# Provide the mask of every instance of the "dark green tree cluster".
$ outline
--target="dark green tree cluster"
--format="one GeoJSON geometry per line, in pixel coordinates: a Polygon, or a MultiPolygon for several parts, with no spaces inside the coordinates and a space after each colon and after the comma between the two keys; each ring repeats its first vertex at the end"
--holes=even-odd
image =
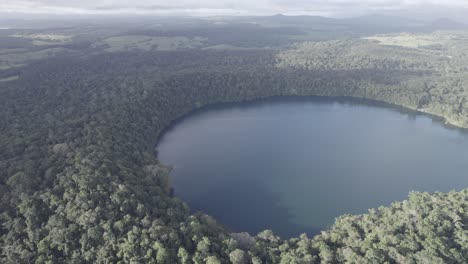
{"type": "Polygon", "coordinates": [[[412,193],[408,201],[371,211],[365,215],[340,217],[332,228],[311,239],[305,235],[287,240],[278,237],[271,231],[264,231],[254,236],[244,233],[232,233],[209,216],[202,214],[191,214],[186,204],[171,194],[169,169],[155,159],[154,146],[161,131],[176,119],[197,108],[216,103],[233,102],[288,95],[353,96],[404,104],[428,104],[417,96],[424,87],[408,85],[409,80],[419,84],[424,72],[416,70],[373,68],[352,69],[326,68],[309,69],[279,66],[276,51],[210,51],[194,50],[171,52],[127,52],[103,54],[74,58],[64,56],[37,62],[21,68],[19,80],[0,83],[0,262],[5,263],[324,263],[346,262],[363,263],[385,262],[390,263],[466,263],[468,251],[468,192],[464,191],[445,194],[412,193]]]}
{"type": "Polygon", "coordinates": [[[278,56],[278,67],[283,68],[305,69],[310,71],[327,69],[333,71],[360,71],[360,78],[373,79],[372,83],[366,82],[360,86],[362,90],[357,92],[344,90],[345,95],[362,97],[384,101],[444,117],[450,123],[457,126],[468,127],[468,105],[466,101],[468,94],[467,62],[468,52],[466,42],[455,38],[438,50],[434,50],[432,46],[425,46],[418,48],[409,48],[398,46],[384,45],[367,40],[337,40],[322,42],[306,42],[294,45],[291,49],[280,52],[278,56]],[[365,73],[381,72],[375,79],[365,75],[365,73]]]}

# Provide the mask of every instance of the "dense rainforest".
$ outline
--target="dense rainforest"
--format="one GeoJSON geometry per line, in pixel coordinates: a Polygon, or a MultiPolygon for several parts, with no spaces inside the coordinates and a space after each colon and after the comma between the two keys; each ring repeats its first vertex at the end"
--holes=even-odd
{"type": "Polygon", "coordinates": [[[468,189],[446,193],[411,193],[406,201],[394,203],[390,206],[369,210],[368,214],[340,216],[331,228],[314,237],[280,238],[268,229],[258,234],[233,233],[210,216],[200,213],[192,214],[185,203],[173,195],[170,182],[170,169],[156,159],[154,149],[160,132],[173,121],[198,108],[217,103],[254,100],[275,96],[347,96],[377,100],[435,114],[446,118],[452,124],[468,128],[467,103],[466,50],[462,44],[449,45],[450,50],[444,53],[445,46],[432,46],[415,49],[383,45],[369,39],[304,42],[283,48],[253,49],[242,48],[161,50],[119,50],[111,52],[98,52],[90,45],[85,47],[88,56],[83,56],[79,51],[39,59],[18,67],[1,70],[0,95],[0,262],[5,263],[330,263],[467,263],[468,256],[468,189]]]}

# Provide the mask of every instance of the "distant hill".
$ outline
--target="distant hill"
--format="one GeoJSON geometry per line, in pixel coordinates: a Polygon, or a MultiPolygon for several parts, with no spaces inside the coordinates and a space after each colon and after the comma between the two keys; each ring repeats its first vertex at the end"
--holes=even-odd
{"type": "Polygon", "coordinates": [[[468,29],[467,25],[457,21],[447,18],[442,18],[435,20],[425,26],[431,30],[453,30],[468,29]]]}
{"type": "Polygon", "coordinates": [[[332,28],[339,27],[341,28],[358,29],[363,32],[386,32],[409,31],[420,32],[440,30],[451,30],[468,29],[468,25],[462,23],[452,19],[442,18],[432,21],[425,20],[417,18],[411,18],[406,16],[402,16],[385,14],[374,14],[357,17],[337,19],[333,18],[317,16],[291,16],[280,14],[262,17],[251,17],[250,20],[263,25],[274,25],[307,27],[320,25],[332,28]]]}
{"type": "Polygon", "coordinates": [[[359,25],[367,25],[377,27],[393,28],[408,27],[410,28],[423,26],[425,24],[419,20],[409,18],[392,15],[376,14],[368,15],[357,17],[342,19],[342,21],[345,21],[350,24],[359,25]]]}
{"type": "Polygon", "coordinates": [[[279,25],[288,25],[290,26],[297,25],[301,26],[315,24],[336,24],[340,23],[338,19],[331,18],[318,16],[309,16],[305,15],[299,16],[292,16],[280,14],[271,16],[251,17],[253,21],[264,24],[279,25]]]}

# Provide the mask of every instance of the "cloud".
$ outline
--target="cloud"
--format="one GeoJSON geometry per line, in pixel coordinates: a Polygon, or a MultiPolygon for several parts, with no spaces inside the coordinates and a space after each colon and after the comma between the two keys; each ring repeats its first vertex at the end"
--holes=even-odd
{"type": "Polygon", "coordinates": [[[0,12],[48,13],[69,14],[117,14],[121,13],[136,14],[168,14],[203,15],[247,15],[283,13],[287,14],[336,15],[347,15],[362,14],[380,11],[405,9],[421,7],[426,8],[430,7],[457,8],[468,8],[468,1],[464,0],[343,0],[171,0],[82,0],[78,1],[60,0],[0,0],[0,12]]]}

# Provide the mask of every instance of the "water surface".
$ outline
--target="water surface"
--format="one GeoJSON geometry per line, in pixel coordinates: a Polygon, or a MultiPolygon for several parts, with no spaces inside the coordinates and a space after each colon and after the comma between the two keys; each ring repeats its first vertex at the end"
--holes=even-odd
{"type": "Polygon", "coordinates": [[[427,116],[366,103],[315,98],[306,100],[298,99],[271,100],[254,103],[212,107],[192,114],[178,122],[163,135],[157,147],[159,159],[164,163],[173,166],[172,180],[176,195],[185,200],[193,210],[206,212],[234,231],[247,231],[254,234],[265,229],[270,229],[287,238],[305,232],[312,235],[334,223],[335,217],[348,213],[355,214],[366,213],[367,209],[390,205],[394,201],[405,199],[410,191],[443,191],[458,190],[468,186],[468,133],[450,129],[427,116]]]}

